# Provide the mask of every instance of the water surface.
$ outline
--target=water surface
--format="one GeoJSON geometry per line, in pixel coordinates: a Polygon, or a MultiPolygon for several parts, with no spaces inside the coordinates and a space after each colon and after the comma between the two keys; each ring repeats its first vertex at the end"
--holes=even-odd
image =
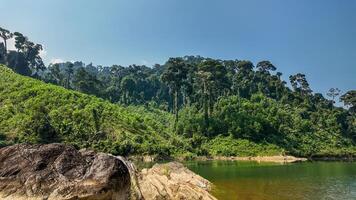
{"type": "Polygon", "coordinates": [[[215,186],[213,193],[218,199],[227,200],[356,200],[356,162],[307,162],[291,164],[261,163],[246,161],[196,161],[186,163],[186,166],[196,173],[212,182],[215,186]]]}

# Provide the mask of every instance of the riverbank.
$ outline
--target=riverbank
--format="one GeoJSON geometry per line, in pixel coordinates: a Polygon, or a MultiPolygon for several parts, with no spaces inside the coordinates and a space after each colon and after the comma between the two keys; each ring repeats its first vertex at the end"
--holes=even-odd
{"type": "Polygon", "coordinates": [[[349,162],[356,161],[356,156],[314,156],[310,158],[309,159],[309,160],[314,161],[345,161],[349,162]]]}
{"type": "Polygon", "coordinates": [[[211,161],[215,160],[238,161],[247,161],[266,162],[287,163],[291,163],[309,161],[307,160],[309,159],[305,158],[290,156],[280,156],[276,155],[278,156],[259,156],[241,157],[233,156],[229,157],[225,156],[201,156],[186,158],[188,157],[179,157],[171,158],[155,156],[131,156],[127,158],[127,159],[132,161],[136,163],[147,163],[160,162],[177,161],[181,162],[188,161],[211,161]]]}
{"type": "Polygon", "coordinates": [[[197,160],[222,160],[241,161],[248,161],[267,162],[286,163],[290,163],[307,161],[309,160],[306,158],[302,158],[291,156],[265,156],[247,157],[230,157],[220,156],[216,156],[214,157],[198,157],[197,160]]]}
{"type": "Polygon", "coordinates": [[[292,163],[310,161],[350,161],[348,162],[356,161],[356,156],[349,155],[347,156],[343,155],[337,156],[314,156],[306,158],[304,157],[297,157],[289,155],[284,156],[280,155],[270,156],[202,156],[186,157],[182,156],[170,157],[163,157],[155,155],[150,155],[140,156],[136,155],[127,157],[125,158],[129,160],[136,163],[163,163],[171,161],[177,161],[181,162],[190,161],[212,161],[216,160],[227,161],[249,161],[264,162],[287,163],[292,163]]]}

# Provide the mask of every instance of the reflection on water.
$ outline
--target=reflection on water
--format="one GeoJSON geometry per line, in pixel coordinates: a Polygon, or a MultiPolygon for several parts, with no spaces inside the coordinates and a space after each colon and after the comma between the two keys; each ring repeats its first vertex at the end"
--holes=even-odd
{"type": "Polygon", "coordinates": [[[205,161],[203,162],[190,162],[186,163],[187,167],[209,180],[216,186],[213,193],[218,199],[235,200],[349,200],[356,199],[356,163],[340,162],[309,162],[290,164],[261,163],[245,161],[205,161]]]}

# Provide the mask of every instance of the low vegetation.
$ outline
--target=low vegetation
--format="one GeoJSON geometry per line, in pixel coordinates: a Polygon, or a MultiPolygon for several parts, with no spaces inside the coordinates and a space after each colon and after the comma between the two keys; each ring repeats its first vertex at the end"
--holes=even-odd
{"type": "Polygon", "coordinates": [[[170,119],[170,115],[157,110],[147,109],[143,107],[138,107],[134,109],[130,107],[126,108],[92,96],[69,90],[33,79],[14,74],[10,69],[0,66],[0,122],[1,144],[22,142],[33,143],[40,143],[61,142],[73,144],[79,147],[84,148],[89,147],[116,154],[126,155],[129,154],[167,154],[175,148],[172,144],[172,137],[168,131],[168,124],[164,120],[170,119]],[[166,117],[160,121],[160,115],[166,114],[166,117]]]}

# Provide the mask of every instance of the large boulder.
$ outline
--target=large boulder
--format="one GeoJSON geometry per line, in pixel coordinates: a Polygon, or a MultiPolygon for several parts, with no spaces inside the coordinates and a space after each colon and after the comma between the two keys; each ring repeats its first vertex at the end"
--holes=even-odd
{"type": "Polygon", "coordinates": [[[205,179],[195,174],[180,163],[174,162],[163,164],[155,164],[152,168],[148,169],[143,169],[139,175],[138,178],[139,185],[143,198],[147,200],[213,200],[217,199],[208,193],[211,189],[211,183],[205,179]]]}
{"type": "Polygon", "coordinates": [[[119,200],[123,199],[140,200],[215,200],[216,198],[209,194],[211,187],[211,183],[203,178],[195,174],[179,163],[175,162],[164,164],[157,164],[149,169],[144,169],[139,173],[133,164],[120,157],[116,157],[109,154],[102,153],[98,153],[88,150],[77,150],[72,146],[61,144],[33,145],[21,144],[5,147],[0,149],[0,199],[9,200],[119,200]]]}
{"type": "Polygon", "coordinates": [[[87,150],[78,151],[74,147],[62,144],[32,145],[21,144],[12,146],[6,147],[0,149],[0,199],[12,200],[15,199],[41,200],[46,199],[50,200],[59,199],[64,199],[107,200],[128,199],[130,191],[130,173],[124,162],[118,158],[108,154],[101,153],[97,153],[87,150]]]}

